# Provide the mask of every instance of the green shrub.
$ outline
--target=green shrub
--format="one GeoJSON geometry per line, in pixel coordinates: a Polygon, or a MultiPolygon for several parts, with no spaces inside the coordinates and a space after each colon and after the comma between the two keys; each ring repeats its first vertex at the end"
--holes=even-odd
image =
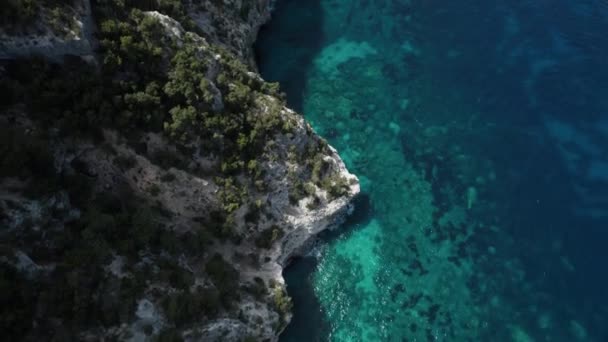
{"type": "Polygon", "coordinates": [[[274,290],[274,294],[273,296],[275,309],[279,312],[280,318],[280,323],[282,326],[285,322],[285,318],[291,310],[293,306],[291,299],[287,294],[284,289],[280,286],[276,286],[274,290]]]}
{"type": "Polygon", "coordinates": [[[197,133],[198,126],[200,125],[201,116],[194,107],[190,106],[185,107],[177,106],[169,110],[170,116],[170,121],[164,123],[164,129],[168,136],[177,141],[182,143],[186,143],[192,140],[197,133]]]}
{"type": "Polygon", "coordinates": [[[273,243],[284,236],[284,231],[278,225],[274,225],[259,233],[258,237],[255,239],[255,243],[258,248],[263,248],[268,249],[272,247],[273,243]]]}
{"type": "Polygon", "coordinates": [[[292,205],[297,205],[301,199],[305,198],[307,195],[305,184],[302,179],[301,179],[294,173],[290,172],[288,175],[288,179],[291,186],[289,190],[289,200],[292,205]]]}
{"type": "Polygon", "coordinates": [[[347,195],[350,189],[348,181],[344,178],[336,174],[337,175],[328,176],[324,178],[321,182],[321,188],[327,191],[329,201],[347,195]]]}
{"type": "Polygon", "coordinates": [[[50,9],[49,16],[49,23],[51,27],[55,33],[68,34],[71,30],[75,35],[80,35],[80,27],[79,27],[75,17],[75,12],[70,10],[65,6],[58,6],[50,9]]]}
{"type": "Polygon", "coordinates": [[[247,189],[244,187],[239,187],[237,184],[235,179],[231,178],[227,178],[220,181],[221,187],[218,196],[223,206],[223,210],[228,214],[230,214],[237,210],[243,203],[243,200],[247,198],[247,189]]]}
{"type": "Polygon", "coordinates": [[[247,111],[250,107],[252,103],[253,99],[253,93],[251,89],[247,86],[239,82],[231,84],[228,88],[227,95],[224,99],[225,104],[229,110],[236,112],[240,112],[247,111]]]}
{"type": "Polygon", "coordinates": [[[174,101],[184,103],[191,106],[195,106],[202,110],[209,110],[213,101],[213,97],[209,89],[210,85],[206,77],[208,67],[204,59],[199,54],[199,48],[192,43],[186,43],[181,49],[176,52],[171,61],[171,68],[168,74],[168,81],[164,87],[164,92],[174,101]]]}

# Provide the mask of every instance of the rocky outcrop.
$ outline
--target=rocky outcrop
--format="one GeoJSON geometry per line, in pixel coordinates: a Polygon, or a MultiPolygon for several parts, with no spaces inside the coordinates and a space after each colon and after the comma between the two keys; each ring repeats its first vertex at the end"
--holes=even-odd
{"type": "Polygon", "coordinates": [[[190,7],[189,14],[198,28],[202,31],[204,36],[212,43],[221,45],[238,56],[252,68],[256,68],[252,50],[252,46],[256,39],[259,28],[270,19],[271,11],[273,0],[222,0],[220,1],[203,1],[190,7]]]}
{"type": "MultiPolygon", "coordinates": [[[[212,255],[220,255],[238,274],[237,298],[233,309],[220,311],[218,315],[187,326],[176,332],[186,341],[241,341],[253,338],[260,341],[275,341],[291,318],[282,271],[292,257],[304,254],[319,232],[338,225],[351,208],[351,201],[359,192],[359,180],[350,173],[336,151],[317,135],[303,117],[288,108],[275,96],[257,92],[249,115],[279,119],[290,129],[278,130],[270,137],[257,161],[263,173],[262,187],[249,187],[246,200],[234,213],[233,228],[240,238],[239,242],[217,239],[201,253],[182,253],[153,255],[148,249],[139,253],[137,263],[126,266],[126,257],[116,254],[102,269],[115,279],[107,286],[137,277],[138,268],[151,268],[154,275],[163,272],[159,264],[167,259],[193,277],[193,289],[218,287],[210,280],[206,264],[212,255]],[[320,182],[310,181],[313,173],[317,178],[332,177],[326,184],[341,182],[343,190],[336,194],[320,182]],[[295,200],[290,196],[296,189],[298,182],[307,184],[306,196],[295,200]],[[249,219],[253,203],[259,203],[263,210],[256,220],[249,219]],[[265,288],[257,295],[241,290],[260,283],[265,288]],[[266,241],[257,241],[266,231],[271,233],[266,241]],[[323,171],[313,170],[313,157],[323,171]]],[[[125,191],[144,202],[153,204],[161,214],[156,220],[167,231],[179,236],[192,235],[201,229],[201,221],[220,206],[221,185],[206,171],[218,168],[218,158],[203,154],[204,146],[196,139],[180,150],[165,135],[149,132],[135,138],[127,137],[112,129],[104,129],[102,144],[81,138],[69,138],[51,134],[52,159],[58,174],[85,176],[95,184],[93,192],[109,194],[119,199],[125,191]],[[154,156],[161,154],[179,160],[179,166],[166,166],[154,156]]],[[[206,77],[213,100],[213,110],[220,111],[225,105],[215,80],[227,57],[217,52],[216,45],[221,45],[255,70],[251,48],[259,28],[270,16],[270,0],[225,0],[221,1],[204,1],[190,7],[188,13],[200,31],[200,35],[187,31],[174,19],[155,11],[144,13],[162,23],[168,37],[179,47],[186,39],[197,46],[197,54],[208,66],[206,77]]],[[[35,231],[52,226],[48,234],[62,234],[64,226],[84,215],[62,190],[46,198],[25,198],[14,194],[25,185],[0,179],[0,221],[11,230],[23,229],[25,221],[35,231]]],[[[134,321],[107,328],[95,328],[79,334],[81,340],[119,340],[144,341],[168,328],[174,329],[162,307],[176,291],[175,287],[155,278],[146,280],[144,293],[138,297],[134,321]]],[[[20,37],[1,40],[0,50],[4,58],[40,53],[52,59],[68,54],[84,56],[91,54],[93,44],[89,1],[85,0],[78,20],[83,30],[68,40],[41,40],[19,43],[20,37]]],[[[17,248],[12,258],[0,259],[29,274],[41,274],[53,268],[53,264],[39,265],[22,250],[17,248]]],[[[16,114],[0,115],[1,123],[15,126],[25,132],[36,131],[36,126],[19,109],[16,114]]],[[[240,76],[261,83],[260,76],[251,71],[240,76]]],[[[245,184],[248,175],[237,175],[245,184]]]]}
{"type": "Polygon", "coordinates": [[[93,56],[96,42],[93,37],[94,25],[91,9],[90,0],[75,0],[72,6],[50,8],[41,6],[34,22],[16,30],[9,30],[0,28],[0,59],[14,58],[22,56],[41,55],[53,60],[60,60],[64,55],[93,56]]]}
{"type": "MultiPolygon", "coordinates": [[[[291,169],[300,175],[309,172],[305,166],[287,162],[290,146],[295,147],[295,152],[302,155],[309,143],[320,139],[301,115],[286,107],[282,107],[281,112],[286,120],[292,120],[296,125],[292,134],[275,136],[275,155],[279,156],[279,160],[266,163],[263,167],[268,172],[265,180],[272,191],[268,193],[256,194],[267,200],[270,216],[253,226],[248,227],[242,218],[247,208],[241,208],[237,231],[262,231],[274,225],[281,226],[286,235],[276,241],[270,249],[266,250],[247,243],[239,247],[236,253],[247,255],[254,253],[259,255],[260,265],[234,264],[242,276],[242,281],[247,282],[256,277],[261,278],[266,283],[276,284],[284,288],[283,269],[293,257],[304,255],[321,231],[337,227],[353,208],[351,202],[360,190],[358,178],[350,173],[335,149],[329,145],[326,153],[323,157],[336,177],[347,180],[349,187],[347,194],[335,199],[330,199],[327,192],[315,186],[315,194],[304,199],[295,206],[289,201],[289,193],[294,185],[290,183],[287,176],[291,169]],[[319,198],[321,202],[313,207],[309,205],[313,198],[319,198]]],[[[220,6],[213,2],[204,2],[190,13],[197,25],[206,35],[205,40],[218,43],[232,51],[244,61],[255,67],[252,55],[252,47],[259,29],[270,17],[271,0],[254,0],[245,17],[236,15],[249,3],[245,0],[226,0],[220,6]]],[[[225,319],[213,322],[203,328],[205,340],[212,340],[216,337],[229,332],[222,340],[238,340],[248,335],[234,334],[235,330],[247,333],[261,328],[261,336],[258,331],[254,334],[264,340],[276,341],[280,332],[273,328],[278,322],[272,304],[260,306],[258,302],[246,300],[238,305],[250,322],[262,317],[266,324],[262,327],[245,325],[241,322],[230,319],[225,319]]],[[[161,20],[172,35],[180,38],[184,32],[175,21],[158,13],[150,13],[161,20]]],[[[234,260],[234,251],[223,250],[224,257],[228,260],[234,260]]],[[[282,328],[291,319],[291,313],[283,318],[282,328]]],[[[266,100],[277,106],[278,101],[269,96],[266,100]]]]}

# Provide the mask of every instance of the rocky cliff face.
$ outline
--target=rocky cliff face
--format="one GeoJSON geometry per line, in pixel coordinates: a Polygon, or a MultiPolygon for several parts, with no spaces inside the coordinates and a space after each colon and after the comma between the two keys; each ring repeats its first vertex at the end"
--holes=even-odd
{"type": "Polygon", "coordinates": [[[238,56],[250,66],[255,68],[255,64],[252,51],[252,46],[255,41],[259,29],[264,23],[270,19],[271,12],[272,0],[224,0],[219,2],[207,1],[203,1],[191,5],[189,14],[194,21],[197,27],[201,29],[206,38],[210,39],[211,43],[219,44],[227,48],[238,56]]]}
{"type": "Polygon", "coordinates": [[[34,11],[33,18],[13,29],[5,27],[0,27],[0,58],[14,58],[22,56],[30,56],[35,54],[44,55],[48,58],[58,60],[65,55],[92,56],[97,45],[93,35],[95,28],[91,11],[90,0],[82,1],[78,0],[64,6],[49,7],[37,6],[34,11]]]}
{"type": "MultiPolygon", "coordinates": [[[[198,96],[188,102],[199,120],[215,120],[214,112],[226,117],[235,105],[233,98],[247,98],[246,110],[239,106],[235,113],[245,112],[250,131],[238,135],[239,143],[267,128],[264,139],[245,163],[226,159],[212,144],[229,145],[235,143],[218,131],[210,141],[205,134],[180,124],[186,119],[170,110],[173,117],[166,120],[163,131],[105,126],[95,135],[66,133],[65,120],[82,106],[60,115],[58,120],[42,120],[50,109],[31,105],[27,96],[17,96],[0,111],[6,157],[0,158],[0,201],[3,244],[0,270],[24,288],[35,288],[12,303],[28,308],[14,317],[34,321],[25,331],[13,331],[3,324],[0,329],[33,338],[46,329],[54,330],[56,338],[128,340],[245,341],[275,341],[290,319],[290,303],[285,293],[282,269],[292,257],[304,252],[317,233],[337,224],[348,212],[351,200],[359,191],[358,179],[349,172],[335,150],[316,135],[305,119],[287,107],[256,73],[238,67],[235,57],[252,66],[251,46],[259,28],[270,17],[270,1],[229,0],[190,2],[180,22],[160,12],[148,11],[136,15],[137,30],[159,24],[163,33],[160,64],[170,79],[179,73],[179,54],[193,54],[205,67],[204,78],[195,82],[204,86],[205,105],[198,96]],[[69,298],[65,311],[51,311],[49,302],[58,300],[53,291],[38,292],[41,286],[60,287],[63,281],[69,298]],[[79,323],[77,315],[100,317],[79,323]],[[244,95],[239,89],[258,89],[244,95]],[[52,185],[39,181],[48,178],[52,185]]],[[[72,42],[61,41],[35,47],[1,46],[6,58],[37,52],[53,59],[64,54],[89,55],[96,43],[86,34],[71,38],[80,48],[66,48],[72,42]]],[[[114,95],[114,103],[135,98],[142,107],[155,92],[114,95]]],[[[2,71],[3,78],[13,79],[16,67],[9,63],[2,71]]],[[[164,87],[165,94],[173,94],[171,80],[164,87]]],[[[92,17],[86,12],[81,22],[93,23],[92,17]]],[[[94,116],[94,110],[88,109],[85,116],[94,116]]],[[[194,73],[195,64],[185,70],[194,73]]]]}

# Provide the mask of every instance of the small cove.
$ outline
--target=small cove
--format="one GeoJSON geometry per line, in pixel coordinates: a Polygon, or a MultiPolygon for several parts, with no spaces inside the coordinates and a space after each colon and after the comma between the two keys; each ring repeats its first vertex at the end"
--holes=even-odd
{"type": "Polygon", "coordinates": [[[282,336],[282,341],[603,341],[608,339],[608,277],[605,273],[608,218],[608,102],[604,99],[608,83],[608,70],[603,63],[608,53],[608,39],[601,34],[608,28],[608,9],[600,1],[498,2],[469,1],[456,4],[434,1],[410,1],[278,0],[272,21],[261,30],[256,49],[260,71],[268,81],[279,81],[291,107],[303,114],[320,134],[336,147],[348,166],[361,180],[363,196],[355,217],[346,222],[338,234],[330,234],[312,258],[297,260],[285,273],[290,295],[294,297],[294,320],[282,336]]]}

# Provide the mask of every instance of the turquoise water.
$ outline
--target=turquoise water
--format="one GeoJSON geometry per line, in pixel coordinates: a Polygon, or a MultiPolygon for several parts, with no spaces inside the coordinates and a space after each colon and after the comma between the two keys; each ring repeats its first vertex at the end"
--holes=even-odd
{"type": "Polygon", "coordinates": [[[336,147],[352,172],[360,177],[363,194],[358,200],[356,214],[309,257],[295,262],[285,273],[290,295],[295,299],[294,318],[280,340],[289,341],[608,341],[608,167],[608,27],[608,2],[587,0],[517,1],[358,0],[278,0],[273,20],[261,31],[256,49],[261,74],[267,79],[280,82],[290,105],[305,115],[319,133],[336,147]]]}

